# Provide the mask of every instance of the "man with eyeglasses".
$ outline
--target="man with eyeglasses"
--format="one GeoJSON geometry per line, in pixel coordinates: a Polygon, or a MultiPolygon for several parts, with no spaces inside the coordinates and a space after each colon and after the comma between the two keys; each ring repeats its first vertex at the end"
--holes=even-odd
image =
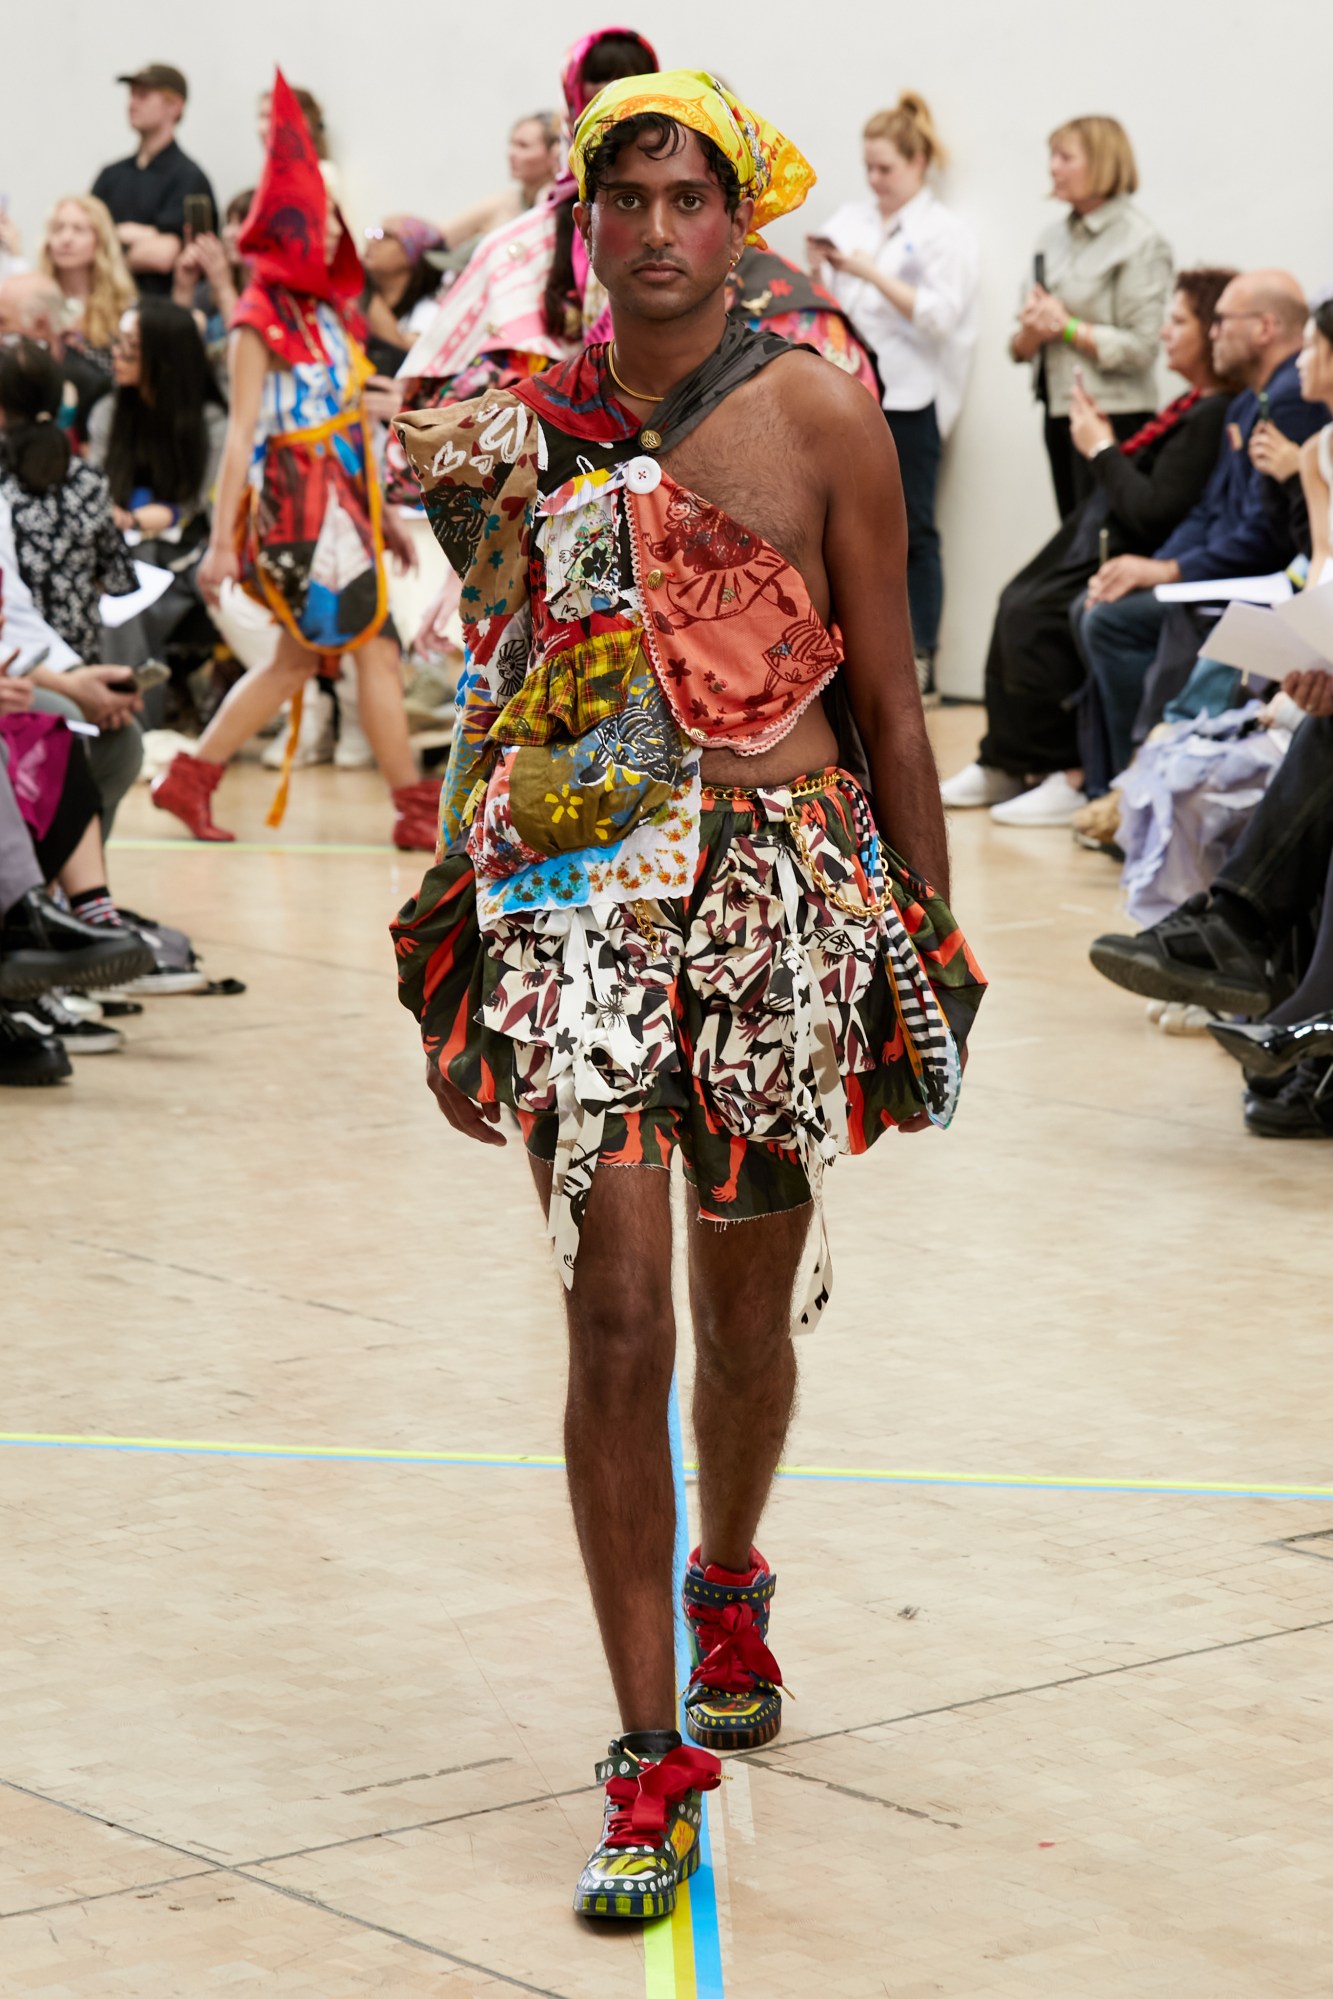
{"type": "Polygon", "coordinates": [[[1239,275],[1222,292],[1211,328],[1212,358],[1219,378],[1245,384],[1229,408],[1218,461],[1203,497],[1153,557],[1119,556],[1097,571],[1074,612],[1076,632],[1095,686],[1094,726],[1087,731],[1085,789],[1100,792],[1130,760],[1135,746],[1188,677],[1212,616],[1203,606],[1165,606],[1153,594],[1157,585],[1271,573],[1287,566],[1306,534],[1296,461],[1296,448],[1328,419],[1324,408],[1303,400],[1296,365],[1307,309],[1304,293],[1290,272],[1260,269],[1239,275]]]}

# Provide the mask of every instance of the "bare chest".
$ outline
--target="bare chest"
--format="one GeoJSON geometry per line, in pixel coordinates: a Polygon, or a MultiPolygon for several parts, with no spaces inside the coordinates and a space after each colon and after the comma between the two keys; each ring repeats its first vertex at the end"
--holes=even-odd
{"type": "Polygon", "coordinates": [[[812,467],[807,463],[798,431],[769,398],[767,408],[746,389],[736,392],[679,445],[662,454],[662,464],[674,480],[766,540],[800,571],[817,610],[826,616],[829,592],[823,564],[824,500],[812,467]]]}

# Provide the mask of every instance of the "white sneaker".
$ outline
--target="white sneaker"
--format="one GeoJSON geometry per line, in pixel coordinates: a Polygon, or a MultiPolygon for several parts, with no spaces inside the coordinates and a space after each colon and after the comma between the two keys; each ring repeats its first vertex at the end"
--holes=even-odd
{"type": "MultiPolygon", "coordinates": [[[[313,677],[306,688],[294,768],[303,768],[328,763],[332,760],[334,747],[332,698],[313,677]]],[[[264,768],[277,771],[283,767],[290,728],[289,711],[284,710],[284,723],[262,753],[260,761],[264,768]]]]}
{"type": "Polygon", "coordinates": [[[1075,788],[1063,772],[1055,772],[1031,789],[991,808],[991,817],[998,824],[1020,827],[1062,827],[1070,824],[1076,812],[1088,802],[1084,792],[1075,788]]]}
{"type": "Polygon", "coordinates": [[[1007,773],[974,761],[941,784],[941,797],[945,807],[962,808],[989,807],[1013,798],[1024,790],[1021,781],[1007,773]]]}

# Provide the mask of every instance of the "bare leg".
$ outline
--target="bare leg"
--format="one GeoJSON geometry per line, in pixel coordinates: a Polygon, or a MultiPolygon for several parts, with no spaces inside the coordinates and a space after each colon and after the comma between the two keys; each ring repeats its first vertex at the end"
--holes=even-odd
{"type": "Polygon", "coordinates": [[[239,748],[278,713],[283,705],[316,670],[318,656],[304,649],[284,630],[271,664],[250,671],[232,688],[196,745],[195,753],[202,761],[226,765],[239,748]]]}
{"type": "Polygon", "coordinates": [[[808,1207],[728,1226],[700,1220],[692,1197],[690,1236],[690,1293],[697,1354],[692,1419],[698,1453],[702,1561],[741,1574],[750,1567],[750,1551],[787,1432],[795,1398],[796,1360],[791,1337],[792,1293],[813,1211],[808,1207]]]}
{"type": "MultiPolygon", "coordinates": [[[[565,1432],[568,1479],[575,1524],[624,1731],[675,1727],[673,1560],[675,1517],[667,1405],[674,1363],[675,1331],[671,1297],[671,1231],[668,1174],[656,1168],[604,1167],[595,1172],[571,1291],[566,1294],[570,1363],[565,1432]]],[[[533,1159],[533,1172],[544,1202],[549,1205],[551,1168],[533,1159]]]]}
{"type": "Polygon", "coordinates": [[[104,886],[107,880],[105,859],[99,818],[93,817],[73,853],[68,858],[59,875],[59,881],[66,894],[72,897],[104,886]]]}
{"type": "Polygon", "coordinates": [[[392,640],[378,637],[368,641],[354,653],[361,724],[382,775],[391,790],[399,790],[416,782],[419,774],[411,746],[403,700],[400,650],[392,640]]]}

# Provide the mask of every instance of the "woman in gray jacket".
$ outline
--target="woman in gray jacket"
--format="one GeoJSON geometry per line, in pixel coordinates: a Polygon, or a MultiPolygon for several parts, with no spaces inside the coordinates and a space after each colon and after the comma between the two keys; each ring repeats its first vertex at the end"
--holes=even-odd
{"type": "Polygon", "coordinates": [[[1033,275],[1009,348],[1014,360],[1032,362],[1035,395],[1045,406],[1045,439],[1060,515],[1066,519],[1092,488],[1086,463],[1071,449],[1069,411],[1075,368],[1081,368],[1085,386],[1123,440],[1147,421],[1157,406],[1155,363],[1159,333],[1172,285],[1172,253],[1164,238],[1130,199],[1138,187],[1138,171],[1129,139],[1117,119],[1086,115],[1055,129],[1049,140],[1052,195],[1067,204],[1068,213],[1045,229],[1037,245],[1033,275]]]}

